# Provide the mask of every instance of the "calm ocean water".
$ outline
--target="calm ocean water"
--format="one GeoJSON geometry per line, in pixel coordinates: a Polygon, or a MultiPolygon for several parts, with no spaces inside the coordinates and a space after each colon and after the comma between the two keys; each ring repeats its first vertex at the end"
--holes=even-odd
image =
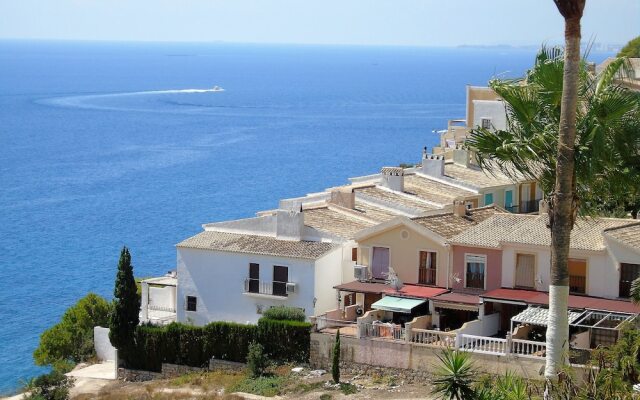
{"type": "MultiPolygon", "coordinates": [[[[518,76],[532,63],[534,50],[231,45],[219,44],[142,44],[0,41],[0,222],[0,270],[4,279],[0,295],[0,392],[13,390],[19,381],[44,371],[34,366],[31,355],[41,332],[57,321],[66,308],[90,291],[110,298],[120,247],[130,246],[137,276],[159,275],[175,267],[175,243],[198,232],[202,223],[254,215],[255,211],[276,207],[279,198],[296,196],[346,182],[346,177],[376,172],[381,166],[418,161],[422,146],[438,142],[431,130],[446,127],[446,119],[464,117],[465,84],[485,84],[493,75],[518,76]],[[227,89],[223,92],[202,91],[216,85],[227,89]]],[[[591,54],[592,60],[601,61],[606,54],[591,54]]]]}

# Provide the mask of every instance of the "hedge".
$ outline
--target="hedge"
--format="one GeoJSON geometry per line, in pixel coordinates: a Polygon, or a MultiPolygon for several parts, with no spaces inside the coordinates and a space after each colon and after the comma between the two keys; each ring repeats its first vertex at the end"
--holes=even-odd
{"type": "Polygon", "coordinates": [[[167,363],[201,367],[207,366],[211,358],[240,362],[246,362],[249,344],[255,340],[262,344],[270,359],[277,362],[307,362],[309,357],[310,324],[297,321],[273,320],[262,318],[256,326],[225,322],[214,322],[202,327],[173,323],[164,327],[142,325],[137,328],[135,336],[135,348],[125,362],[128,368],[155,371],[160,371],[162,363],[167,363]]]}

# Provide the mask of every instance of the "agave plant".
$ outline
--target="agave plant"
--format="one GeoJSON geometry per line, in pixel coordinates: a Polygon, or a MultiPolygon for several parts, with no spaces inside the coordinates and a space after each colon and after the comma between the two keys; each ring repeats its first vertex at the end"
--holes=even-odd
{"type": "Polygon", "coordinates": [[[433,393],[442,399],[453,400],[467,400],[475,398],[475,392],[473,388],[474,382],[474,377],[477,373],[469,354],[465,352],[458,352],[447,348],[442,354],[438,355],[440,362],[435,371],[435,377],[433,381],[434,388],[433,393]]]}

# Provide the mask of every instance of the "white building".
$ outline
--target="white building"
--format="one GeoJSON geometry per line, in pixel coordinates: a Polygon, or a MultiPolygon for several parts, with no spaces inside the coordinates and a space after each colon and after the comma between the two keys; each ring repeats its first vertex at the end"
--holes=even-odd
{"type": "Polygon", "coordinates": [[[297,211],[276,210],[272,214],[246,219],[204,225],[205,230],[177,245],[177,273],[178,277],[177,322],[192,323],[200,326],[213,321],[255,322],[260,318],[263,311],[271,307],[283,305],[302,309],[309,317],[318,311],[333,307],[336,301],[333,286],[342,282],[343,247],[304,224],[304,213],[297,211]]]}
{"type": "Polygon", "coordinates": [[[176,321],[176,292],[177,280],[175,271],[171,271],[164,276],[146,279],[141,281],[141,298],[140,323],[150,323],[160,325],[171,323],[176,321]]]}

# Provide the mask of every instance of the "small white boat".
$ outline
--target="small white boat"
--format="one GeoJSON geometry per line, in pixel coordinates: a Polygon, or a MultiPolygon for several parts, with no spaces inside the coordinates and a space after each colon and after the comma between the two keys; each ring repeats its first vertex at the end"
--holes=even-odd
{"type": "Polygon", "coordinates": [[[221,92],[225,90],[221,87],[216,85],[212,89],[212,91],[217,92],[221,92]]]}

